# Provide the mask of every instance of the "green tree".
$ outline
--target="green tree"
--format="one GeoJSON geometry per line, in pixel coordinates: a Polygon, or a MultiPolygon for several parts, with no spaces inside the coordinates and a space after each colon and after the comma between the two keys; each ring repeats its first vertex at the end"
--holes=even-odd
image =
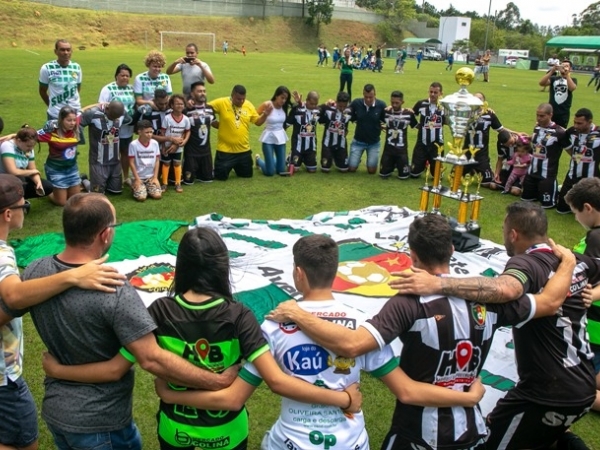
{"type": "Polygon", "coordinates": [[[513,3],[509,2],[504,10],[499,11],[496,20],[496,24],[498,28],[509,30],[518,27],[521,22],[521,17],[519,8],[513,3]]]}
{"type": "Polygon", "coordinates": [[[316,35],[319,36],[320,26],[321,23],[327,24],[331,23],[334,8],[333,4],[333,0],[307,0],[308,12],[308,16],[306,19],[306,23],[310,25],[314,25],[316,28],[316,35]]]}
{"type": "Polygon", "coordinates": [[[600,0],[589,5],[579,16],[579,21],[578,25],[585,29],[591,34],[596,35],[600,34],[600,0]]]}

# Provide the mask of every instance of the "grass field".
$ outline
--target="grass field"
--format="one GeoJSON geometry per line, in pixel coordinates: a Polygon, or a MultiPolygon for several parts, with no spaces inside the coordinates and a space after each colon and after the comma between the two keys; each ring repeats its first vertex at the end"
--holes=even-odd
{"type": "MultiPolygon", "coordinates": [[[[383,180],[367,174],[362,165],[357,174],[319,173],[310,175],[302,172],[290,178],[267,178],[256,172],[254,179],[237,179],[234,175],[229,181],[185,187],[182,195],[170,190],[161,201],[138,204],[132,199],[128,190],[122,196],[113,198],[119,221],[151,219],[191,220],[198,215],[216,211],[226,216],[258,219],[301,218],[320,211],[356,209],[370,205],[393,204],[417,209],[421,180],[383,180]]],[[[225,57],[219,53],[199,55],[211,66],[217,83],[208,87],[209,99],[229,95],[233,84],[244,84],[248,90],[248,99],[256,105],[270,97],[279,84],[304,93],[313,89],[318,90],[323,100],[334,97],[338,88],[339,73],[329,68],[316,68],[316,56],[285,53],[250,53],[245,58],[236,53],[225,57]]],[[[0,60],[11,63],[1,80],[0,113],[5,122],[5,133],[14,132],[23,123],[41,127],[45,119],[45,108],[37,92],[38,67],[55,57],[50,48],[0,49],[0,60]]],[[[549,94],[540,92],[537,82],[543,73],[493,67],[489,83],[475,82],[470,92],[482,91],[505,126],[514,130],[530,132],[534,126],[536,105],[546,101],[549,94]]],[[[424,62],[417,72],[414,60],[407,62],[405,75],[393,74],[393,60],[387,59],[382,74],[363,71],[354,72],[353,95],[360,96],[364,83],[374,83],[379,98],[389,102],[389,93],[397,88],[404,92],[407,107],[426,96],[429,84],[434,80],[443,83],[446,95],[457,90],[452,73],[444,71],[445,62],[424,62]]],[[[114,68],[123,61],[131,66],[135,74],[142,72],[145,50],[98,49],[74,52],[73,59],[82,65],[84,73],[82,92],[83,105],[96,102],[102,86],[113,80],[114,68]]],[[[392,397],[377,382],[367,378],[364,384],[366,417],[372,448],[379,448],[389,424],[393,405],[392,397]]],[[[142,431],[146,449],[156,449],[154,413],[156,408],[150,376],[139,369],[134,404],[134,415],[142,431]]],[[[262,387],[248,403],[251,416],[251,449],[258,448],[262,435],[278,415],[278,399],[262,387]]],[[[34,201],[24,229],[10,236],[20,238],[51,231],[60,231],[61,210],[43,199],[34,201]]],[[[516,199],[485,190],[481,221],[483,237],[502,242],[501,224],[505,205],[516,199]]],[[[25,374],[39,405],[43,394],[40,353],[44,349],[28,319],[25,374]]],[[[585,233],[572,216],[561,216],[549,210],[550,236],[570,247],[585,233]]],[[[588,441],[591,448],[600,448],[597,416],[589,415],[574,428],[588,441]]],[[[580,87],[575,93],[572,111],[585,106],[593,109],[591,88],[586,89],[587,75],[579,80],[580,87]]],[[[42,423],[41,449],[52,448],[50,436],[42,423]]],[[[253,128],[251,142],[255,151],[260,153],[259,128],[253,128]]],[[[42,146],[36,157],[38,168],[42,167],[48,150],[42,146]]],[[[80,168],[85,172],[87,165],[87,148],[81,147],[80,168]]],[[[443,213],[455,214],[456,206],[446,201],[442,206],[443,213]]],[[[166,51],[168,62],[181,56],[182,50],[166,51]]],[[[175,93],[181,89],[181,78],[177,75],[172,78],[175,93]]],[[[559,180],[564,177],[568,160],[563,156],[559,180]]],[[[409,139],[411,147],[415,137],[413,133],[409,139]]],[[[490,147],[495,148],[495,136],[490,147]]]]}

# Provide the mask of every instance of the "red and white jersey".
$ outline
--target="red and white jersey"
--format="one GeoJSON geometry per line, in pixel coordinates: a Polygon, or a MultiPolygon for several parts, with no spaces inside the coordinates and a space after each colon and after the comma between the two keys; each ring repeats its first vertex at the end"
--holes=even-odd
{"type": "MultiPolygon", "coordinates": [[[[162,128],[164,132],[164,136],[169,137],[183,137],[186,131],[190,130],[191,126],[190,119],[185,114],[181,116],[178,120],[171,115],[173,114],[167,114],[164,119],[162,124],[162,128]]],[[[165,144],[165,148],[167,148],[172,144],[168,140],[165,144]]],[[[183,147],[180,147],[177,152],[183,152],[183,147]]]]}
{"type": "MultiPolygon", "coordinates": [[[[387,346],[356,358],[347,358],[336,355],[316,343],[301,331],[295,323],[280,324],[265,320],[261,327],[276,360],[284,372],[313,384],[327,389],[342,390],[352,384],[360,381],[360,370],[364,370],[377,377],[385,376],[399,365],[391,347],[387,346]]],[[[326,405],[301,403],[287,398],[282,398],[280,417],[270,431],[267,449],[308,449],[326,441],[333,447],[342,449],[363,450],[369,449],[369,443],[362,412],[354,414],[352,418],[344,415],[340,408],[326,405]]],[[[350,306],[335,300],[305,301],[299,303],[300,307],[323,319],[354,329],[367,318],[363,313],[350,306]]],[[[247,363],[244,369],[259,377],[253,365],[247,363]]]]}

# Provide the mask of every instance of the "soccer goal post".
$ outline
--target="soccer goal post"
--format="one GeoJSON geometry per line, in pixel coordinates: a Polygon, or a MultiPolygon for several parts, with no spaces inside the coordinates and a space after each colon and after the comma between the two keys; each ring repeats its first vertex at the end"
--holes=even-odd
{"type": "Polygon", "coordinates": [[[188,44],[193,43],[197,45],[199,52],[215,52],[216,38],[214,33],[189,32],[169,31],[160,31],[160,50],[182,50],[188,44]]]}

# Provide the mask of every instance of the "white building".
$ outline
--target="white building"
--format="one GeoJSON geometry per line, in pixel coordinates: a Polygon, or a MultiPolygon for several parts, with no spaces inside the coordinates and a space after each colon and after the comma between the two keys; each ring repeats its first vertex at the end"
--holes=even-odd
{"type": "Polygon", "coordinates": [[[450,51],[455,41],[469,39],[470,37],[471,18],[465,17],[441,17],[439,23],[438,38],[442,43],[440,46],[441,51],[446,53],[450,51]]]}

